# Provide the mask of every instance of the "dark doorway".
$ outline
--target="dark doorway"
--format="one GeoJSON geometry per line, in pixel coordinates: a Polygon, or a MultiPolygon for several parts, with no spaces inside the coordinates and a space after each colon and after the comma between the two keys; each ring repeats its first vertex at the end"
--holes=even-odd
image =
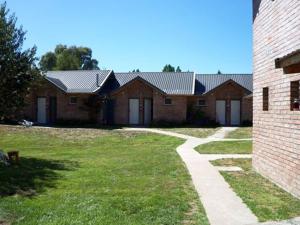
{"type": "Polygon", "coordinates": [[[56,122],[57,118],[57,98],[55,97],[50,97],[49,106],[49,122],[50,124],[54,124],[56,122]]]}
{"type": "Polygon", "coordinates": [[[107,101],[106,99],[105,110],[105,120],[107,125],[113,125],[114,123],[114,109],[115,101],[110,99],[108,99],[107,101]]]}

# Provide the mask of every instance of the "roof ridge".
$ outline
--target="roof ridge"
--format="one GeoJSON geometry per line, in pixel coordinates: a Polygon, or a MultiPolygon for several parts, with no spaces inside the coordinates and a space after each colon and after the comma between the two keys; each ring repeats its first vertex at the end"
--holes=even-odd
{"type": "Polygon", "coordinates": [[[253,75],[253,73],[224,73],[220,74],[210,73],[205,73],[203,74],[199,73],[195,74],[198,75],[253,75]]]}
{"type": "Polygon", "coordinates": [[[192,71],[186,72],[188,71],[182,72],[169,72],[155,71],[143,71],[139,72],[115,72],[118,73],[194,73],[192,71]]]}
{"type": "Polygon", "coordinates": [[[88,72],[103,71],[107,71],[105,72],[109,71],[113,71],[111,70],[107,70],[109,69],[105,70],[56,70],[48,71],[45,73],[52,72],[88,72]]]}

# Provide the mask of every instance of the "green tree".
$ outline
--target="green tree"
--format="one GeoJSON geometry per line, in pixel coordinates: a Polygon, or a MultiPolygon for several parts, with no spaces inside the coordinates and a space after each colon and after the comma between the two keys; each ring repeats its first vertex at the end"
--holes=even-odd
{"type": "Polygon", "coordinates": [[[92,59],[89,55],[85,55],[87,56],[83,56],[83,60],[84,58],[83,63],[81,69],[84,70],[94,70],[99,69],[98,65],[98,61],[96,59],[92,59]]]}
{"type": "Polygon", "coordinates": [[[26,32],[20,27],[16,26],[17,19],[14,14],[10,15],[5,3],[0,5],[0,78],[0,120],[7,118],[12,118],[25,104],[25,96],[27,95],[35,80],[37,80],[41,77],[35,64],[36,60],[35,53],[36,55],[36,46],[24,50],[23,47],[26,32]]]}
{"type": "Polygon", "coordinates": [[[46,71],[50,68],[55,68],[56,66],[56,57],[55,53],[51,52],[48,52],[42,56],[40,62],[40,67],[42,71],[46,71]]]}
{"type": "Polygon", "coordinates": [[[222,73],[219,69],[217,73],[218,74],[222,74],[222,73]]]}
{"type": "Polygon", "coordinates": [[[175,67],[171,66],[173,65],[168,64],[166,65],[165,65],[162,71],[163,72],[175,72],[175,67]]]}
{"type": "Polygon", "coordinates": [[[176,72],[182,72],[181,68],[178,66],[177,65],[176,72]]]}
{"type": "Polygon", "coordinates": [[[79,69],[88,70],[99,69],[97,60],[92,58],[92,51],[90,48],[73,46],[68,47],[65,45],[60,44],[55,47],[54,52],[49,52],[42,56],[40,63],[40,67],[43,71],[58,70],[81,70],[79,69]]]}
{"type": "Polygon", "coordinates": [[[138,69],[134,69],[133,71],[132,69],[132,73],[137,73],[142,72],[138,69]]]}

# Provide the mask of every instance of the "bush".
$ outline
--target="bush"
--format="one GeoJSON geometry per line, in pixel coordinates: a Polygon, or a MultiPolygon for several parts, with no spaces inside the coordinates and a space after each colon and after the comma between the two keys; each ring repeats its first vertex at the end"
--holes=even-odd
{"type": "Polygon", "coordinates": [[[95,126],[96,124],[89,120],[70,119],[58,119],[55,123],[56,126],[61,126],[76,127],[91,126],[95,126]]]}
{"type": "Polygon", "coordinates": [[[248,127],[253,125],[253,122],[249,120],[245,120],[242,122],[242,126],[248,127]]]}
{"type": "Polygon", "coordinates": [[[187,125],[187,122],[185,121],[180,122],[176,121],[166,120],[156,120],[158,121],[153,121],[150,125],[150,127],[164,127],[168,128],[173,127],[177,127],[187,125]]]}

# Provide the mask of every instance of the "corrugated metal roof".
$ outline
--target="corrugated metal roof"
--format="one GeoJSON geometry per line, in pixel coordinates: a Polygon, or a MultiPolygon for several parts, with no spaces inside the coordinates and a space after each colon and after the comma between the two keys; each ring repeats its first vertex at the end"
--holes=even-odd
{"type": "Polygon", "coordinates": [[[253,88],[253,78],[252,74],[196,74],[195,94],[199,95],[201,94],[205,94],[219,86],[226,82],[230,80],[232,80],[238,84],[251,92],[252,92],[253,88]]]}
{"type": "Polygon", "coordinates": [[[194,72],[139,72],[131,73],[115,73],[116,79],[121,87],[135,78],[140,77],[159,89],[168,94],[173,95],[194,95],[194,72]]]}
{"type": "Polygon", "coordinates": [[[50,71],[46,73],[46,79],[48,80],[59,88],[68,93],[92,93],[98,90],[103,84],[109,75],[112,71],[108,70],[79,70],[77,71],[50,71]]]}
{"type": "MultiPolygon", "coordinates": [[[[210,91],[229,80],[233,80],[234,81],[251,92],[252,92],[252,74],[195,74],[192,72],[182,72],[178,73],[174,72],[139,72],[137,73],[114,73],[114,76],[118,84],[113,88],[121,87],[136,78],[139,77],[143,79],[167,94],[174,95],[198,95],[205,94],[210,91]]],[[[93,93],[100,89],[112,72],[111,70],[95,70],[87,71],[80,70],[78,71],[50,71],[46,73],[46,79],[67,93],[93,93]],[[98,76],[98,86],[97,83],[97,74],[98,76]]]]}

